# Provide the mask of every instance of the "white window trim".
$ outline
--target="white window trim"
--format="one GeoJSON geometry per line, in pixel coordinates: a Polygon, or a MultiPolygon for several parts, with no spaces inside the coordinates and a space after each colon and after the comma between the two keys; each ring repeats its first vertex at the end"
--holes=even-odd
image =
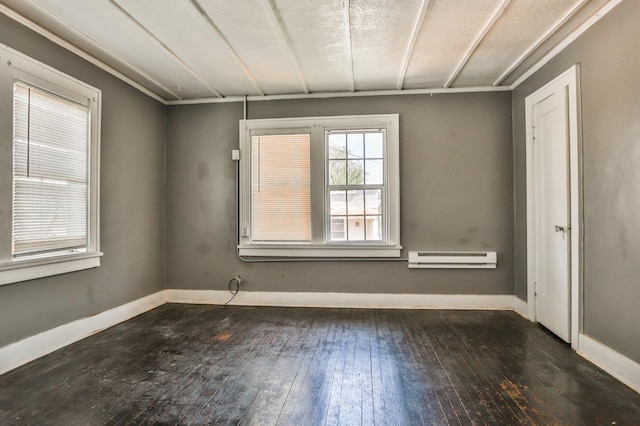
{"type": "Polygon", "coordinates": [[[372,257],[370,258],[400,257],[402,248],[400,244],[399,129],[399,114],[393,114],[284,118],[274,119],[253,119],[240,121],[240,148],[241,152],[240,169],[240,240],[237,253],[242,256],[263,256],[289,258],[301,257],[352,258],[372,257]],[[322,157],[322,165],[326,164],[325,130],[365,130],[378,128],[386,130],[385,157],[385,175],[386,199],[384,216],[386,221],[386,243],[374,242],[326,242],[330,224],[326,216],[326,166],[315,167],[313,158],[322,157]],[[250,189],[251,175],[251,135],[285,132],[298,133],[304,130],[311,132],[311,147],[312,165],[311,169],[312,239],[310,243],[289,244],[269,243],[252,243],[248,230],[251,222],[251,193],[250,189]]]}
{"type": "MultiPolygon", "coordinates": [[[[23,256],[13,258],[10,245],[0,247],[0,285],[8,284],[92,268],[100,266],[101,251],[99,238],[100,220],[99,172],[100,156],[101,91],[68,75],[56,70],[4,45],[0,44],[0,92],[7,103],[13,104],[13,83],[20,81],[73,100],[88,103],[90,111],[90,139],[88,167],[89,180],[88,189],[88,242],[86,252],[64,251],[45,255],[23,256]]],[[[9,219],[0,222],[0,241],[11,241],[12,226],[10,212],[9,219]]],[[[5,133],[0,135],[5,142],[12,145],[12,118],[0,117],[0,121],[9,125],[3,127],[5,133]]],[[[0,202],[8,206],[12,205],[12,191],[8,192],[0,202]]],[[[0,179],[11,179],[13,171],[9,170],[0,175],[0,179]]],[[[11,153],[11,147],[2,146],[3,153],[11,153]]],[[[9,107],[5,110],[12,114],[13,108],[9,107]]]]}

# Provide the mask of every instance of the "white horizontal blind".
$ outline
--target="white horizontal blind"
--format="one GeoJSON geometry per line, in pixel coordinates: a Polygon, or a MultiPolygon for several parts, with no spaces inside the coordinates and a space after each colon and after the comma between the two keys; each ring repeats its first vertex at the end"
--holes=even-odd
{"type": "Polygon", "coordinates": [[[284,135],[272,135],[252,136],[251,147],[251,208],[252,240],[256,242],[309,242],[311,237],[310,172],[310,134],[286,134],[284,135]]]}
{"type": "Polygon", "coordinates": [[[89,129],[89,107],[21,83],[15,83],[14,87],[13,154],[13,255],[17,256],[74,249],[82,250],[87,248],[87,164],[89,129]]]}

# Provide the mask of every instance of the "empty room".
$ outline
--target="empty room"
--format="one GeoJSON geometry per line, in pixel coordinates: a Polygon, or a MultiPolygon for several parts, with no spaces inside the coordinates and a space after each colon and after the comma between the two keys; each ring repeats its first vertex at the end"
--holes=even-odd
{"type": "Polygon", "coordinates": [[[640,417],[640,1],[631,0],[0,0],[0,425],[254,424],[259,425],[433,425],[484,424],[639,425],[640,417]]]}

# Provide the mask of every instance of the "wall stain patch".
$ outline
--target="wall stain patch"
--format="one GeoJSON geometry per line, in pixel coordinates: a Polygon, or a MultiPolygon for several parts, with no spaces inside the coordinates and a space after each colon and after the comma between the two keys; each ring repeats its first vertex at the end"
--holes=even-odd
{"type": "Polygon", "coordinates": [[[212,249],[212,247],[210,244],[203,240],[201,240],[196,247],[196,253],[197,253],[202,257],[203,257],[210,253],[212,249]]]}
{"type": "Polygon", "coordinates": [[[198,178],[202,180],[208,178],[210,174],[209,166],[207,162],[203,161],[202,161],[198,163],[197,168],[197,172],[198,178]]]}
{"type": "Polygon", "coordinates": [[[460,245],[466,245],[470,244],[471,240],[467,238],[461,238],[457,240],[457,243],[460,245]]]}

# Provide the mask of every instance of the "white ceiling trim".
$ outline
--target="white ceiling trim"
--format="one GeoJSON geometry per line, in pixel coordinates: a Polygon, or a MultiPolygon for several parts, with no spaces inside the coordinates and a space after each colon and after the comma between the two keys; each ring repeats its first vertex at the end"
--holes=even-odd
{"type": "Polygon", "coordinates": [[[12,19],[44,37],[55,44],[66,49],[115,77],[126,83],[155,100],[165,105],[167,104],[167,100],[163,98],[121,73],[105,63],[80,49],[63,39],[4,5],[0,3],[0,12],[12,19]]]}
{"type": "Polygon", "coordinates": [[[200,5],[197,0],[189,0],[189,2],[203,20],[223,42],[239,70],[243,73],[252,86],[260,95],[264,95],[265,93],[258,83],[254,76],[233,48],[228,40],[214,23],[210,17],[200,5]]]}
{"type": "Polygon", "coordinates": [[[175,62],[187,71],[194,77],[215,96],[222,97],[223,95],[215,88],[203,79],[198,73],[176,54],[166,45],[138,20],[114,0],[108,0],[112,5],[126,17],[148,35],[152,41],[157,44],[159,48],[169,56],[175,62]]]}
{"type": "Polygon", "coordinates": [[[353,63],[353,52],[351,32],[350,11],[350,0],[343,0],[343,12],[345,24],[346,51],[347,57],[347,62],[349,83],[350,91],[353,92],[355,91],[355,83],[353,63]]]}
{"type": "Polygon", "coordinates": [[[568,11],[546,32],[540,37],[509,67],[503,73],[492,85],[497,86],[512,72],[523,62],[539,47],[554,34],[563,25],[583,7],[589,0],[582,0],[578,3],[577,3],[568,11]]]}
{"type": "Polygon", "coordinates": [[[427,14],[430,4],[430,0],[422,0],[421,3],[420,10],[412,31],[411,37],[408,44],[400,71],[396,88],[398,90],[402,90],[410,61],[414,51],[416,44],[427,14]]]}
{"type": "Polygon", "coordinates": [[[491,18],[485,25],[456,67],[447,81],[444,86],[444,88],[448,88],[458,76],[479,45],[504,12],[512,0],[504,0],[494,13],[491,18]]]}
{"type": "Polygon", "coordinates": [[[267,17],[282,45],[297,78],[305,94],[309,93],[304,74],[301,68],[290,41],[278,17],[270,0],[261,0],[262,3],[266,12],[267,17]]]}
{"type": "Polygon", "coordinates": [[[76,27],[63,21],[55,15],[48,9],[32,0],[30,2],[32,6],[60,25],[65,27],[89,43],[108,54],[112,58],[121,64],[130,69],[143,78],[157,87],[170,94],[177,99],[181,99],[181,97],[170,89],[150,76],[142,70],[123,59],[113,52],[108,48],[91,37],[87,34],[76,27]]]}
{"type": "Polygon", "coordinates": [[[554,47],[551,51],[544,56],[535,64],[525,72],[517,79],[513,83],[510,87],[511,91],[515,89],[551,60],[602,18],[623,1],[624,0],[612,0],[606,4],[560,43],[554,47]]]}
{"type": "MultiPolygon", "coordinates": [[[[264,96],[247,96],[246,100],[251,102],[258,101],[288,100],[305,99],[321,99],[351,97],[388,96],[411,95],[426,95],[443,94],[466,93],[489,92],[507,92],[512,90],[509,86],[487,87],[444,88],[422,89],[384,90],[363,91],[349,92],[351,91],[339,92],[322,92],[303,94],[268,95],[264,96]]],[[[245,102],[245,96],[230,96],[223,98],[204,98],[166,101],[166,105],[181,105],[204,104],[236,102],[245,102]]]]}

